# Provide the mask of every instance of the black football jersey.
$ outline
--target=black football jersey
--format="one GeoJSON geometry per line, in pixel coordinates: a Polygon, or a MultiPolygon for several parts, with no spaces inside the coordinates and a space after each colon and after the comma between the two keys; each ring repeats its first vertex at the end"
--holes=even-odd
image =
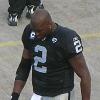
{"type": "Polygon", "coordinates": [[[77,55],[82,52],[83,49],[80,37],[79,36],[76,32],[70,29],[58,25],[57,29],[49,35],[45,37],[45,38],[41,40],[37,38],[35,33],[30,27],[30,25],[26,26],[26,27],[22,36],[22,40],[25,48],[31,51],[32,51],[33,58],[32,67],[32,76],[33,90],[36,94],[44,96],[54,96],[71,91],[73,89],[74,85],[74,72],[72,67],[68,61],[71,58],[76,55],[77,55]]]}

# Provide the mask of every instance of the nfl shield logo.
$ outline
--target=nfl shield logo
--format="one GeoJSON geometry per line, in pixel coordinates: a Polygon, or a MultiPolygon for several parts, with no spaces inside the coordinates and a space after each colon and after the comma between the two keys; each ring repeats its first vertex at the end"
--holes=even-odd
{"type": "Polygon", "coordinates": [[[52,42],[55,43],[57,42],[57,38],[52,38],[52,42]]]}

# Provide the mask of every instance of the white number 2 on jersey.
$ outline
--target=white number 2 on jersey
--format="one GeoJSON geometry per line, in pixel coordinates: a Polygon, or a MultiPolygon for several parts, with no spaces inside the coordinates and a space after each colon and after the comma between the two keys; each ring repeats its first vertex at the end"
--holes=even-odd
{"type": "Polygon", "coordinates": [[[37,52],[41,51],[42,52],[42,56],[41,57],[37,56],[34,57],[34,70],[35,70],[42,73],[46,73],[47,71],[47,67],[43,66],[38,66],[39,61],[41,63],[45,63],[46,62],[47,54],[47,49],[45,47],[38,45],[35,47],[35,52],[39,53],[37,52]]]}
{"type": "Polygon", "coordinates": [[[78,40],[74,41],[74,45],[75,47],[76,53],[78,53],[82,51],[82,45],[80,41],[81,40],[76,39],[78,40]]]}

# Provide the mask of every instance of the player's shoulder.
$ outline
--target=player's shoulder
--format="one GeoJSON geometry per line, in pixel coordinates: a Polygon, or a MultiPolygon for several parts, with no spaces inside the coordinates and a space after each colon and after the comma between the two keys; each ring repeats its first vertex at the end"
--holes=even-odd
{"type": "Polygon", "coordinates": [[[65,27],[61,26],[60,27],[60,32],[62,39],[68,41],[66,40],[71,40],[75,37],[81,38],[80,37],[76,31],[70,28],[65,27]]]}
{"type": "Polygon", "coordinates": [[[25,27],[23,32],[22,37],[26,38],[27,36],[27,39],[30,35],[32,31],[30,24],[27,24],[29,25],[25,25],[27,26],[25,27]]]}
{"type": "Polygon", "coordinates": [[[64,36],[69,38],[70,37],[77,36],[78,35],[76,31],[72,29],[65,27],[61,26],[62,34],[63,36],[64,34],[64,36]]]}
{"type": "Polygon", "coordinates": [[[23,34],[31,32],[32,30],[30,26],[30,24],[26,25],[26,27],[24,29],[24,30],[23,34]]]}
{"type": "Polygon", "coordinates": [[[36,39],[36,34],[32,29],[29,23],[25,28],[22,35],[22,42],[23,40],[26,41],[26,40],[29,41],[35,41],[36,39]]]}

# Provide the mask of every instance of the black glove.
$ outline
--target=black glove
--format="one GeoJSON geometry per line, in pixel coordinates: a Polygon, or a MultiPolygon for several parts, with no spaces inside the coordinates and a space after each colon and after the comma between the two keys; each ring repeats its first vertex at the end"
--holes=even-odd
{"type": "Polygon", "coordinates": [[[19,94],[14,92],[13,92],[11,96],[11,100],[18,100],[19,96],[19,94]]]}

